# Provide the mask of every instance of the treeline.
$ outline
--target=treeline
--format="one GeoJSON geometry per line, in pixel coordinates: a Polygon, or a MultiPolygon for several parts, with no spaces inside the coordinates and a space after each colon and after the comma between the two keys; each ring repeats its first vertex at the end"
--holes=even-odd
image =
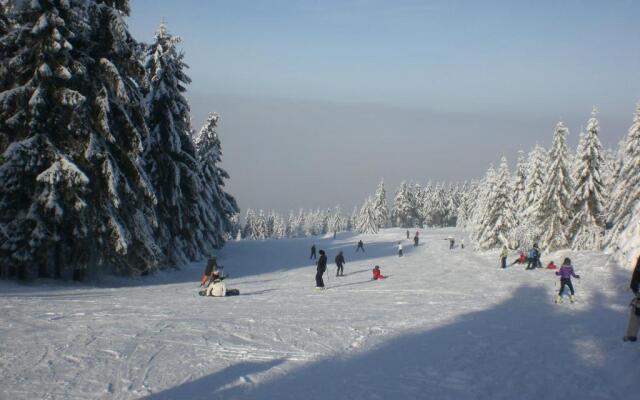
{"type": "Polygon", "coordinates": [[[232,230],[232,220],[238,209],[235,200],[223,189],[228,174],[218,166],[221,159],[221,143],[215,131],[219,116],[212,114],[198,135],[192,130],[189,106],[183,94],[190,81],[185,71],[184,55],[178,49],[179,38],[171,35],[164,24],[159,27],[152,44],[139,43],[131,37],[124,19],[130,12],[128,0],[38,0],[22,1],[2,0],[0,9],[0,275],[24,279],[45,277],[81,279],[90,274],[106,271],[130,275],[144,274],[205,256],[221,246],[232,230]]]}
{"type": "Polygon", "coordinates": [[[279,239],[311,236],[348,231],[363,233],[377,233],[381,228],[396,227],[408,228],[417,227],[433,227],[456,226],[458,208],[468,185],[436,184],[429,183],[424,186],[402,182],[396,192],[392,207],[389,209],[384,182],[381,181],[375,193],[366,199],[360,208],[355,207],[350,215],[346,215],[339,206],[326,210],[307,210],[291,211],[285,216],[272,211],[266,212],[262,210],[257,212],[251,209],[247,210],[244,226],[236,225],[235,231],[238,238],[252,239],[256,240],[272,238],[279,239]]]}

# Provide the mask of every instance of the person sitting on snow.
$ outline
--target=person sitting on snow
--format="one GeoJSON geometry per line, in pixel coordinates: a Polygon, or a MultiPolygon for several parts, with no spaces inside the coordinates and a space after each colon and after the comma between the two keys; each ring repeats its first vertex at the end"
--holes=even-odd
{"type": "Polygon", "coordinates": [[[552,260],[547,266],[546,268],[549,269],[557,269],[557,267],[552,260]]]}
{"type": "Polygon", "coordinates": [[[210,281],[206,291],[206,296],[220,297],[224,297],[227,291],[226,286],[222,280],[218,271],[212,273],[210,281]]]}
{"type": "Polygon", "coordinates": [[[373,273],[373,280],[379,280],[384,279],[387,277],[381,274],[381,272],[380,267],[376,265],[373,269],[372,271],[373,273]]]}
{"type": "Polygon", "coordinates": [[[520,249],[519,256],[510,266],[517,264],[523,264],[527,261],[527,257],[524,251],[520,249]]]}

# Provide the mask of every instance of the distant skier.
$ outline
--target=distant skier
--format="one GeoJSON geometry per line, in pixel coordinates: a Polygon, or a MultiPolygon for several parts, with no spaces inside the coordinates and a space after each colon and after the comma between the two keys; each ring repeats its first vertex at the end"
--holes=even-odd
{"type": "Polygon", "coordinates": [[[316,285],[316,289],[322,289],[324,288],[323,275],[325,272],[327,268],[327,258],[325,254],[324,250],[319,250],[320,257],[319,258],[317,262],[316,285]]]}
{"type": "Polygon", "coordinates": [[[343,271],[343,267],[345,263],[345,261],[342,250],[340,251],[334,260],[336,264],[337,268],[336,276],[344,276],[343,271]]]}
{"type": "Polygon", "coordinates": [[[449,250],[454,249],[455,239],[452,237],[450,236],[444,239],[449,241],[449,250]]]}
{"type": "Polygon", "coordinates": [[[542,268],[541,257],[541,253],[537,243],[533,245],[533,247],[535,251],[535,261],[536,259],[535,267],[538,268],[542,268]]]}
{"type": "Polygon", "coordinates": [[[528,261],[527,265],[526,270],[532,270],[536,268],[537,262],[536,256],[537,254],[536,249],[532,247],[528,252],[527,257],[527,261],[528,261]]]}
{"type": "Polygon", "coordinates": [[[310,259],[316,259],[316,247],[314,243],[311,248],[311,254],[310,259]]]}
{"type": "Polygon", "coordinates": [[[575,294],[571,279],[572,276],[580,280],[580,276],[575,274],[573,267],[569,258],[565,258],[561,267],[560,270],[555,273],[556,275],[561,277],[560,281],[561,285],[560,289],[556,298],[556,303],[562,302],[562,296],[565,286],[568,286],[570,290],[570,300],[573,304],[574,300],[574,294],[575,294]]]}
{"type": "Polygon", "coordinates": [[[461,249],[464,249],[464,239],[461,239],[460,246],[461,244],[461,249]]]}
{"type": "Polygon", "coordinates": [[[398,256],[401,257],[403,256],[403,247],[401,243],[402,242],[398,242],[398,256]]]}
{"type": "Polygon", "coordinates": [[[505,247],[504,245],[500,254],[501,266],[501,268],[505,269],[507,266],[507,262],[508,250],[506,244],[505,247]]]}
{"type": "Polygon", "coordinates": [[[357,247],[356,252],[359,252],[357,251],[362,250],[362,252],[365,252],[364,247],[363,241],[361,240],[359,240],[358,244],[357,242],[357,247]]]}
{"type": "Polygon", "coordinates": [[[409,239],[410,237],[410,232],[407,228],[406,234],[406,238],[409,239]]]}
{"type": "Polygon", "coordinates": [[[417,247],[419,244],[419,237],[417,232],[416,231],[416,236],[415,234],[413,241],[414,239],[414,247],[417,247]]]}
{"type": "Polygon", "coordinates": [[[637,341],[637,336],[640,323],[640,257],[638,257],[631,279],[630,287],[635,296],[630,305],[631,309],[628,324],[627,333],[623,340],[629,342],[633,342],[637,341]]]}
{"type": "Polygon", "coordinates": [[[372,271],[373,275],[372,280],[381,280],[386,278],[386,276],[382,275],[381,272],[380,267],[376,265],[373,269],[372,271]]]}

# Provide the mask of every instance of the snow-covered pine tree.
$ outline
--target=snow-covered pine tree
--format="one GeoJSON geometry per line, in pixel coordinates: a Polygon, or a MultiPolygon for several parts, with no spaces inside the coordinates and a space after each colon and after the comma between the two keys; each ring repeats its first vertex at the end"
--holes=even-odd
{"type": "Polygon", "coordinates": [[[258,214],[254,219],[254,222],[252,230],[254,240],[262,240],[268,238],[267,226],[266,221],[266,217],[263,210],[261,209],[258,214]]]}
{"type": "Polygon", "coordinates": [[[334,233],[336,233],[340,232],[344,230],[344,218],[342,214],[342,211],[340,206],[336,206],[336,207],[332,214],[330,222],[330,231],[334,233]]]}
{"type": "Polygon", "coordinates": [[[205,237],[215,247],[221,247],[224,242],[225,233],[233,229],[232,219],[239,213],[239,208],[234,197],[225,191],[225,180],[229,179],[229,174],[219,165],[222,160],[221,142],[216,130],[220,117],[217,113],[210,113],[205,123],[194,140],[197,151],[198,169],[202,183],[199,195],[198,210],[206,230],[205,237]]]}
{"type": "Polygon", "coordinates": [[[495,190],[497,183],[496,172],[492,164],[491,164],[479,186],[478,196],[474,206],[471,222],[471,227],[470,231],[472,239],[477,243],[484,235],[484,230],[489,228],[489,207],[496,192],[495,190]]]}
{"type": "Polygon", "coordinates": [[[384,182],[382,179],[379,184],[375,193],[374,200],[374,211],[376,216],[376,220],[379,228],[384,228],[388,227],[390,220],[390,215],[386,197],[386,191],[384,186],[384,182]]]}
{"type": "Polygon", "coordinates": [[[375,212],[375,206],[374,201],[369,197],[364,203],[361,209],[359,214],[357,227],[357,231],[361,233],[377,233],[379,230],[375,212]]]}
{"type": "Polygon", "coordinates": [[[576,169],[574,193],[573,198],[573,211],[574,215],[570,229],[572,237],[571,247],[576,250],[601,250],[606,220],[605,215],[605,207],[607,196],[602,179],[602,170],[605,165],[601,143],[599,137],[599,124],[596,118],[596,111],[595,106],[587,125],[587,131],[583,138],[583,142],[579,153],[576,154],[575,161],[577,165],[576,169]]]}
{"type": "Polygon", "coordinates": [[[353,232],[352,231],[357,231],[357,224],[359,211],[357,206],[354,206],[354,207],[351,214],[348,219],[347,227],[347,231],[353,232]]]}
{"type": "Polygon", "coordinates": [[[504,246],[511,247],[513,243],[513,230],[516,224],[511,184],[512,180],[506,157],[503,156],[498,170],[493,188],[493,192],[489,195],[488,201],[483,220],[482,234],[478,241],[479,248],[483,250],[504,246]]]}
{"type": "MultiPolygon", "coordinates": [[[[138,161],[141,139],[138,130],[128,131],[136,115],[142,116],[140,104],[135,102],[124,109],[99,111],[93,102],[99,95],[94,86],[112,84],[113,80],[93,72],[106,65],[115,67],[113,49],[98,56],[91,36],[98,30],[112,32],[112,21],[97,20],[90,24],[89,12],[99,7],[114,11],[111,7],[90,1],[84,3],[50,0],[35,0],[17,4],[14,10],[16,24],[1,38],[0,51],[3,74],[1,128],[3,160],[0,175],[2,195],[12,198],[1,206],[2,223],[12,230],[11,240],[2,246],[3,260],[11,260],[11,268],[19,270],[22,277],[47,276],[82,278],[88,268],[110,267],[119,272],[134,274],[154,270],[163,259],[153,237],[154,224],[153,195],[138,161]],[[97,128],[105,124],[112,128],[109,147],[100,150],[97,128]],[[119,112],[118,123],[109,124],[109,114],[119,112]]],[[[120,97],[139,99],[139,75],[125,75],[127,83],[118,88],[120,97]]],[[[125,53],[129,46],[118,38],[109,42],[125,53]]],[[[139,118],[141,130],[145,129],[144,120],[139,118]]],[[[120,36],[128,35],[125,26],[120,36]]]]}
{"type": "Polygon", "coordinates": [[[249,239],[253,239],[254,237],[255,221],[256,217],[255,213],[253,209],[249,208],[246,213],[245,220],[245,225],[243,231],[243,237],[249,239]]]}
{"type": "Polygon", "coordinates": [[[545,180],[542,189],[542,194],[539,205],[539,225],[542,229],[540,240],[541,248],[551,251],[567,247],[569,243],[569,225],[573,217],[573,211],[571,199],[573,191],[573,184],[569,162],[569,153],[567,148],[566,139],[569,132],[561,121],[556,126],[552,146],[549,152],[549,163],[545,180]]]}
{"type": "Polygon", "coordinates": [[[612,194],[608,209],[609,219],[614,225],[607,235],[606,240],[608,251],[613,252],[623,265],[631,265],[640,252],[640,243],[638,239],[640,232],[640,101],[636,106],[634,117],[623,147],[621,165],[612,194]]]}
{"type": "Polygon", "coordinates": [[[169,262],[177,264],[196,259],[202,254],[210,253],[223,237],[216,235],[216,227],[212,217],[200,212],[208,210],[200,208],[202,184],[195,148],[190,136],[191,127],[189,106],[184,94],[186,87],[191,81],[184,71],[187,67],[183,60],[184,55],[176,50],[181,38],[170,35],[165,24],[161,23],[155,35],[154,41],[147,50],[144,83],[146,120],[150,135],[145,143],[144,156],[147,173],[156,195],[158,224],[157,241],[166,254],[169,262]]]}
{"type": "Polygon", "coordinates": [[[404,228],[408,228],[413,227],[415,218],[414,213],[414,202],[410,187],[407,183],[403,181],[400,186],[397,192],[394,200],[394,204],[391,215],[394,226],[404,228]]]}

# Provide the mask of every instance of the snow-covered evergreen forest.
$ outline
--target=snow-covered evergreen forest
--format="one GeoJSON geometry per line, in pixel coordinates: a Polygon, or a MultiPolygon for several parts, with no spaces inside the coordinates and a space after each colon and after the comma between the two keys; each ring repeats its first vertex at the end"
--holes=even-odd
{"type": "Polygon", "coordinates": [[[497,170],[491,164],[484,177],[462,184],[443,183],[422,185],[402,182],[389,202],[383,180],[374,193],[348,215],[338,206],[333,209],[289,211],[288,217],[272,211],[247,211],[244,225],[236,224],[233,232],[237,238],[257,239],[302,237],[346,231],[375,234],[380,229],[390,227],[459,227],[467,229],[477,250],[487,250],[506,246],[511,249],[525,250],[537,243],[545,252],[564,249],[585,250],[606,250],[614,254],[621,263],[631,264],[633,256],[640,251],[640,105],[636,109],[628,135],[617,150],[604,149],[599,137],[600,128],[595,106],[586,124],[585,132],[580,132],[578,146],[573,153],[567,145],[568,128],[560,121],[551,135],[553,144],[549,150],[537,145],[526,155],[521,149],[515,157],[517,161],[513,171],[509,166],[507,157],[503,155],[497,170]]]}
{"type": "Polygon", "coordinates": [[[41,277],[82,279],[88,275],[111,272],[127,275],[145,274],[209,255],[229,237],[238,208],[233,197],[225,192],[226,172],[220,168],[221,143],[216,131],[218,116],[213,113],[198,135],[193,131],[188,103],[184,95],[190,82],[177,37],[170,34],[166,26],[160,24],[152,44],[140,43],[133,39],[124,20],[130,11],[129,0],[35,0],[31,1],[2,1],[0,11],[0,242],[1,275],[26,279],[41,277]]]}
{"type": "Polygon", "coordinates": [[[458,226],[466,228],[480,251],[505,246],[512,249],[525,249],[537,243],[543,250],[554,251],[562,249],[585,250],[605,250],[615,255],[623,265],[631,265],[632,259],[640,250],[640,230],[640,103],[636,108],[626,139],[622,141],[618,150],[604,150],[599,137],[600,128],[595,106],[587,122],[585,132],[580,132],[577,149],[573,153],[567,146],[568,129],[561,121],[555,127],[551,147],[548,151],[537,144],[525,158],[524,152],[519,153],[514,172],[509,169],[506,156],[502,158],[498,170],[491,165],[483,178],[472,183],[469,190],[463,193],[457,221],[458,226]]]}

